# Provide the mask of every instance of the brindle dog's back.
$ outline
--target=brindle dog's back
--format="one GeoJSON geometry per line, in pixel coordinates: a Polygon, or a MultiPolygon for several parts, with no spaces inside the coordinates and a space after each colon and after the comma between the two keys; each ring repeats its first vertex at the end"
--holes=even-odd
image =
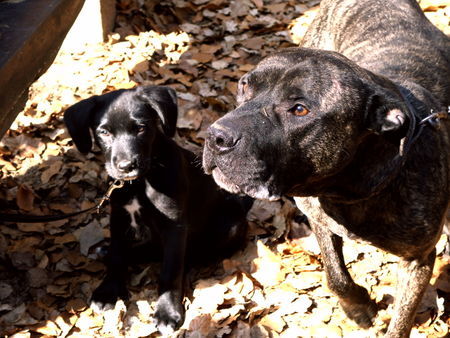
{"type": "Polygon", "coordinates": [[[381,1],[365,0],[322,0],[318,17],[322,18],[313,22],[303,40],[303,47],[333,50],[341,53],[361,66],[375,73],[385,76],[398,83],[411,82],[420,85],[426,89],[445,106],[450,105],[450,39],[428,21],[415,0],[385,0],[381,1]]]}

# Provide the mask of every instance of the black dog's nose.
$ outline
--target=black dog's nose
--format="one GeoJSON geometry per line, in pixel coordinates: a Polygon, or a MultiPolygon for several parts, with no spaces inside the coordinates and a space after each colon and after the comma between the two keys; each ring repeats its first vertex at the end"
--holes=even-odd
{"type": "Polygon", "coordinates": [[[128,172],[135,168],[135,161],[132,161],[127,159],[123,159],[118,162],[117,165],[118,170],[122,172],[128,172]]]}
{"type": "Polygon", "coordinates": [[[212,125],[208,130],[207,146],[212,150],[218,152],[224,152],[230,150],[236,146],[241,137],[239,133],[232,129],[221,125],[212,125]]]}

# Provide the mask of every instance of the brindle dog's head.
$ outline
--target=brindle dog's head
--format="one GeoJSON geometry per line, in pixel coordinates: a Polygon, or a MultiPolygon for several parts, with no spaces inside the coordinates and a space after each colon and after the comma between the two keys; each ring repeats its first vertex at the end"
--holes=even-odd
{"type": "Polygon", "coordinates": [[[64,120],[69,132],[77,148],[83,153],[91,152],[93,144],[91,133],[105,155],[105,164],[108,174],[115,179],[132,180],[144,175],[150,168],[154,140],[158,133],[171,138],[175,132],[177,117],[177,100],[175,91],[169,87],[151,86],[142,86],[134,89],[112,91],[106,94],[85,99],[70,107],[65,111],[64,120]]]}
{"type": "Polygon", "coordinates": [[[300,196],[309,194],[313,185],[339,172],[351,162],[358,146],[366,136],[374,133],[382,135],[404,134],[408,120],[399,92],[392,83],[363,69],[338,53],[300,48],[292,48],[269,56],[259,63],[255,69],[242,77],[239,83],[237,99],[238,107],[217,121],[209,128],[203,158],[203,165],[206,172],[211,173],[220,186],[234,193],[244,193],[256,198],[275,200],[284,194],[300,196]]]}

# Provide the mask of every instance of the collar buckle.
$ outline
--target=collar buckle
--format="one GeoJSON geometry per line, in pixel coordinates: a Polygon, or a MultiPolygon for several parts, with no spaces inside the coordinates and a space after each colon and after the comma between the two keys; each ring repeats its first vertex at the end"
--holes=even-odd
{"type": "Polygon", "coordinates": [[[108,199],[108,202],[112,193],[115,189],[119,189],[123,187],[125,183],[124,180],[115,180],[109,187],[105,194],[102,198],[97,207],[97,212],[99,213],[102,206],[108,199]]]}

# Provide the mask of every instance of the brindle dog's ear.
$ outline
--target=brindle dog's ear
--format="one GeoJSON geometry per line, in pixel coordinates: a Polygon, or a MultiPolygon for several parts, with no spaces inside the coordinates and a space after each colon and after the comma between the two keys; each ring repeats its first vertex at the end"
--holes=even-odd
{"type": "Polygon", "coordinates": [[[136,89],[139,98],[151,108],[155,110],[162,123],[162,128],[164,132],[168,137],[172,137],[175,135],[177,118],[178,114],[177,98],[175,90],[169,87],[159,86],[141,86],[136,89]]]}
{"type": "Polygon", "coordinates": [[[398,131],[404,128],[409,120],[407,115],[404,112],[406,108],[402,102],[395,98],[381,93],[377,93],[370,96],[367,105],[367,109],[366,120],[368,128],[376,133],[381,134],[388,132],[398,131]]]}
{"type": "Polygon", "coordinates": [[[92,138],[90,132],[93,116],[98,104],[98,96],[93,96],[93,97],[83,100],[68,108],[64,114],[64,121],[71,136],[76,146],[81,153],[88,153],[92,148],[92,138]]]}

